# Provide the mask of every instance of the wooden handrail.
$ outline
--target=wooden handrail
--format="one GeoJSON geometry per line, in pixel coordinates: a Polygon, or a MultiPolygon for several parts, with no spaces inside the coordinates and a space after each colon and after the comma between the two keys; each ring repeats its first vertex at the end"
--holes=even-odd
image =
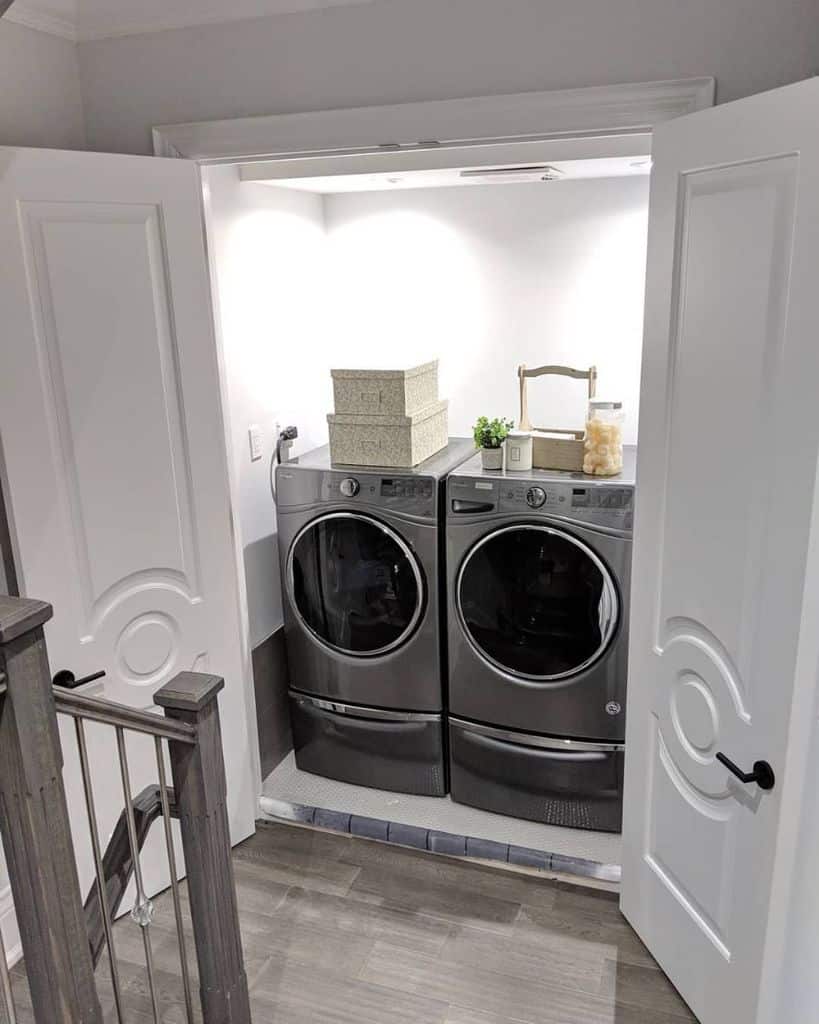
{"type": "Polygon", "coordinates": [[[104,699],[85,695],[54,687],[54,699],[57,712],[83,719],[120,727],[177,742],[193,745],[198,741],[195,727],[168,719],[150,712],[139,711],[104,699]]]}

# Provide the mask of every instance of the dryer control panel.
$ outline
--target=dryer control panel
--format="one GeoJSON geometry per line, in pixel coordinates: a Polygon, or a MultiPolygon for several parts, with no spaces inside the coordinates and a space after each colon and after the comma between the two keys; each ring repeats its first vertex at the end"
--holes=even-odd
{"type": "Polygon", "coordinates": [[[549,482],[513,481],[508,479],[499,482],[499,511],[540,511],[591,525],[595,524],[615,529],[631,529],[633,516],[633,489],[629,487],[596,483],[583,484],[575,481],[563,483],[549,482]]]}

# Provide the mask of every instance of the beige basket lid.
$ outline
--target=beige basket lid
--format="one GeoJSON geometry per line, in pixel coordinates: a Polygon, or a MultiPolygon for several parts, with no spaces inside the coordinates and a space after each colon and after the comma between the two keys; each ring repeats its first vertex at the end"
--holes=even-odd
{"type": "Polygon", "coordinates": [[[372,380],[381,379],[408,379],[437,370],[439,360],[435,360],[406,369],[387,369],[383,370],[369,369],[331,369],[331,375],[333,379],[368,379],[372,380]]]}
{"type": "Polygon", "coordinates": [[[414,426],[448,409],[449,400],[439,400],[410,415],[404,415],[398,414],[390,415],[348,413],[331,413],[327,415],[327,422],[332,425],[402,426],[414,426]]]}

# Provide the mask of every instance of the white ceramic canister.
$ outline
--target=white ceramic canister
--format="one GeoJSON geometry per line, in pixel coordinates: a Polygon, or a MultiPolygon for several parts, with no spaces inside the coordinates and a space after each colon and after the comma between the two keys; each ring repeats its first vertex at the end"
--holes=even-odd
{"type": "Polygon", "coordinates": [[[506,450],[506,469],[510,471],[528,471],[532,469],[533,461],[533,440],[530,432],[519,430],[512,430],[507,436],[505,444],[506,450]]]}

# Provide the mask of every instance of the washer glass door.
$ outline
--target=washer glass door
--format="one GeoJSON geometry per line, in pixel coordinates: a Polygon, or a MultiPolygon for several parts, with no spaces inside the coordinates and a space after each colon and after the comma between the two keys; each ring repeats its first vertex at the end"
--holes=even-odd
{"type": "Polygon", "coordinates": [[[497,530],[478,542],[465,557],[457,582],[457,605],[461,623],[473,647],[484,658],[508,674],[536,681],[561,680],[583,671],[605,652],[615,633],[618,614],[617,589],[604,563],[585,543],[558,528],[523,524],[497,530]]]}
{"type": "Polygon", "coordinates": [[[422,613],[424,597],[423,579],[417,561],[405,541],[388,526],[368,516],[351,513],[332,513],[314,520],[302,529],[294,541],[288,558],[287,581],[291,600],[302,622],[323,645],[349,655],[371,656],[384,654],[397,648],[413,633],[422,613]]]}

